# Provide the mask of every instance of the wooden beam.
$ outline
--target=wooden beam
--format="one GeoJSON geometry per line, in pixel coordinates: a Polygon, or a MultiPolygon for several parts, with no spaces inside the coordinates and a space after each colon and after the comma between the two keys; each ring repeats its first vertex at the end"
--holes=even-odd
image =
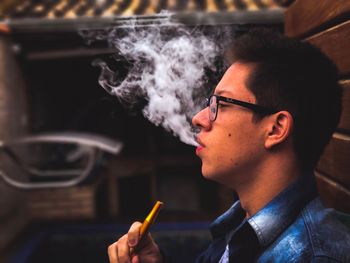
{"type": "Polygon", "coordinates": [[[350,193],[349,189],[345,188],[341,185],[330,179],[326,176],[320,173],[316,173],[316,180],[318,189],[321,199],[326,207],[331,207],[335,209],[346,213],[350,213],[350,193]]]}
{"type": "Polygon", "coordinates": [[[346,187],[346,188],[350,189],[350,167],[349,163],[350,149],[350,136],[344,134],[338,133],[334,133],[333,137],[328,145],[325,150],[317,166],[316,170],[321,173],[326,175],[330,178],[346,187]]]}
{"type": "MultiPolygon", "coordinates": [[[[294,1],[297,1],[295,0],[274,0],[274,2],[281,6],[286,7],[290,6],[294,1]]],[[[258,0],[254,0],[256,1],[258,0]]]]}
{"type": "Polygon", "coordinates": [[[285,32],[287,36],[294,37],[301,37],[307,34],[314,32],[318,32],[323,29],[325,29],[327,25],[335,25],[335,24],[345,20],[346,18],[350,16],[350,0],[317,0],[317,4],[314,0],[300,0],[295,2],[285,11],[285,32]]]}
{"type": "Polygon", "coordinates": [[[109,162],[108,173],[110,173],[117,177],[128,177],[143,174],[148,175],[152,175],[154,167],[174,167],[178,166],[191,167],[195,167],[200,162],[198,158],[194,155],[173,155],[153,156],[129,158],[117,158],[109,162]]]}
{"type": "Polygon", "coordinates": [[[306,39],[308,41],[314,45],[318,47],[330,57],[337,65],[341,75],[350,75],[350,20],[343,23],[306,39]]]}
{"type": "Polygon", "coordinates": [[[343,107],[342,112],[341,118],[339,123],[338,128],[349,133],[350,133],[350,80],[343,80],[345,81],[341,81],[340,84],[342,86],[343,90],[342,107],[343,107]]]}

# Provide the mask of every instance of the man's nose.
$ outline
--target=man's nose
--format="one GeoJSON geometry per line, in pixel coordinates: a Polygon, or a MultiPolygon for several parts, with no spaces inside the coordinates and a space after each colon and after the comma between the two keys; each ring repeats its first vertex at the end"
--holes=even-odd
{"type": "Polygon", "coordinates": [[[209,119],[208,112],[208,107],[206,107],[195,115],[192,119],[192,125],[201,129],[206,129],[206,130],[210,129],[211,125],[211,123],[209,119]]]}

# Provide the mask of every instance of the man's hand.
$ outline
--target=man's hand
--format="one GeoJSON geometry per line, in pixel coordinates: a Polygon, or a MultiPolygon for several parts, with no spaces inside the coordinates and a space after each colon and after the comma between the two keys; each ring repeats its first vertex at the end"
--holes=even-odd
{"type": "Polygon", "coordinates": [[[149,233],[142,239],[139,245],[140,239],[139,235],[141,224],[140,222],[133,223],[128,232],[128,233],[123,236],[116,242],[112,244],[108,247],[108,254],[110,263],[159,263],[163,262],[161,254],[159,249],[157,245],[149,233]],[[131,253],[129,252],[132,247],[133,252],[131,253]],[[135,249],[137,245],[137,251],[135,249]]]}

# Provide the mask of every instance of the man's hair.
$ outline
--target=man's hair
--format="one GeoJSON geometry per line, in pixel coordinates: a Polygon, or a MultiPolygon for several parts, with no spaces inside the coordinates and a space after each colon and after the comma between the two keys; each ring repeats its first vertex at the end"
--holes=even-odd
{"type": "MultiPolygon", "coordinates": [[[[303,169],[314,169],[325,147],[329,141],[339,121],[341,110],[341,102],[342,90],[337,81],[337,68],[331,60],[317,48],[308,43],[289,38],[267,29],[254,29],[238,38],[234,43],[230,53],[234,61],[239,61],[243,63],[253,63],[253,70],[246,83],[248,88],[255,96],[258,104],[271,108],[290,112],[294,120],[294,128],[292,134],[295,152],[303,169]]],[[[263,116],[254,116],[258,119],[263,116]]]]}

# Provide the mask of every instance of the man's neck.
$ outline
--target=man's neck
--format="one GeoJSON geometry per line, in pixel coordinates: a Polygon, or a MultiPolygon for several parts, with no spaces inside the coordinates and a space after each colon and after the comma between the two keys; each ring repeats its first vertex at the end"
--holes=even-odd
{"type": "Polygon", "coordinates": [[[301,175],[301,171],[299,170],[297,166],[287,160],[286,162],[281,162],[277,165],[272,166],[267,163],[262,167],[260,167],[260,171],[256,171],[257,175],[253,177],[254,179],[241,186],[237,189],[237,193],[239,197],[241,204],[242,208],[246,211],[246,217],[251,217],[260,210],[268,203],[301,175]]]}

